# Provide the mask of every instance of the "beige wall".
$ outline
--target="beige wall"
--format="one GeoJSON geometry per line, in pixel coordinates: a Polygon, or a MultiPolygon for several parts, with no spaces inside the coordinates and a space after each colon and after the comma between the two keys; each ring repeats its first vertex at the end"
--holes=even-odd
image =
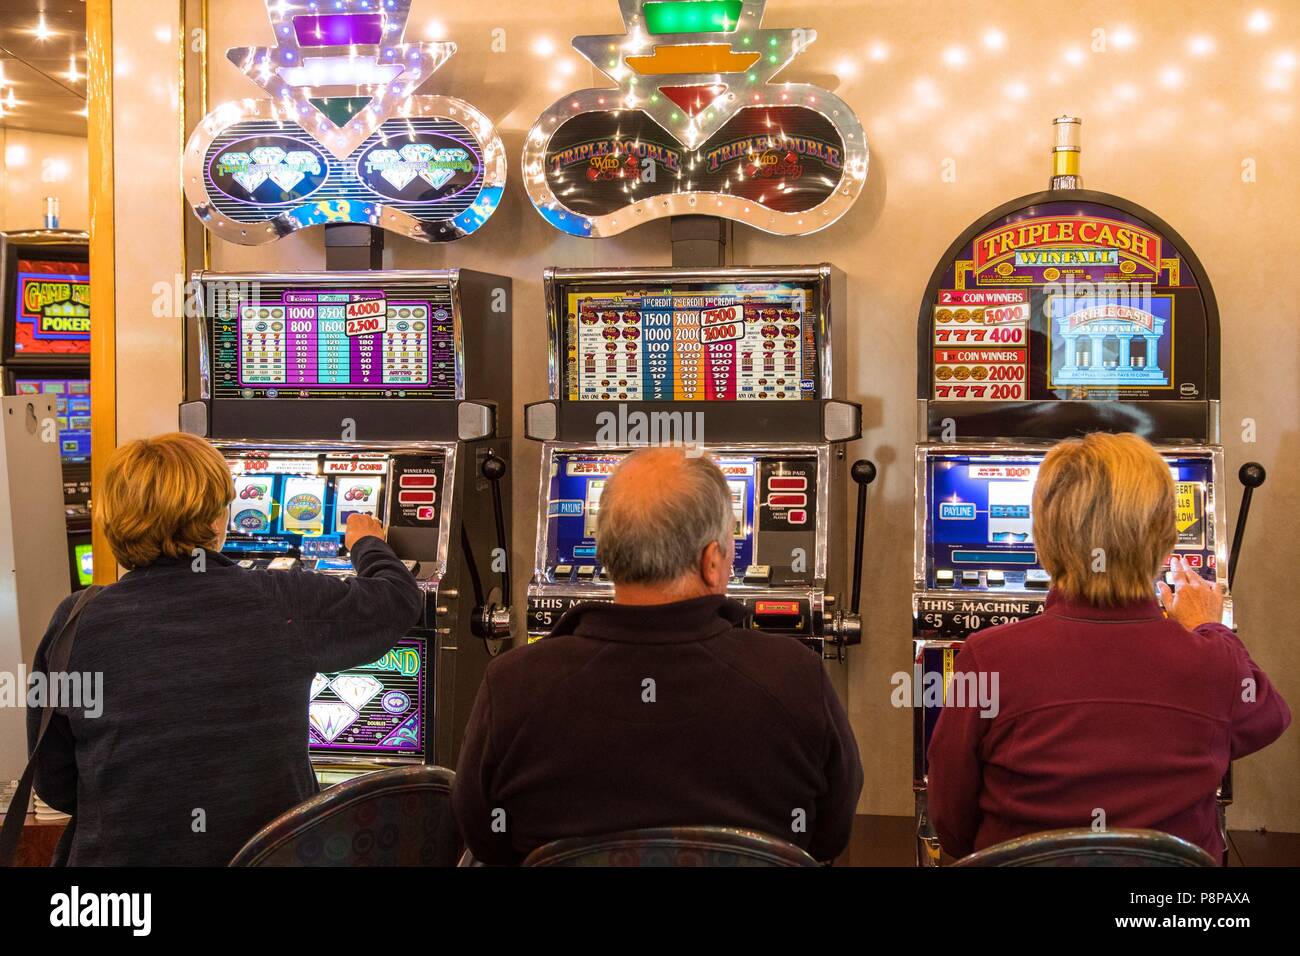
{"type": "MultiPolygon", "coordinates": [[[[1300,705],[1300,642],[1289,597],[1297,533],[1295,484],[1300,477],[1300,325],[1291,271],[1300,253],[1295,222],[1300,210],[1295,154],[1300,14],[1292,3],[1260,1],[1274,12],[1268,30],[1251,32],[1242,5],[1109,2],[1045,6],[1036,0],[917,2],[913,0],[770,1],[766,25],[816,28],[822,37],[784,76],[828,86],[858,111],[872,148],[866,193],[843,221],[813,237],[780,240],[738,226],[736,263],[834,262],[849,273],[847,376],[850,394],[865,404],[866,436],[854,452],[877,460],[881,478],[873,485],[864,641],[848,661],[848,701],[867,773],[863,812],[910,813],[910,713],[889,706],[890,675],[909,666],[916,318],[922,290],[937,259],[959,232],[993,205],[1046,186],[1051,119],[1064,112],[1084,116],[1083,171],[1088,185],[1144,204],[1177,228],[1198,252],[1215,285],[1224,321],[1224,438],[1230,473],[1248,458],[1265,462],[1271,477],[1257,499],[1237,589],[1241,634],[1293,704],[1300,705]],[[1243,444],[1240,422],[1255,420],[1257,442],[1243,444]]],[[[418,33],[437,20],[461,49],[424,89],[466,98],[500,123],[511,161],[511,179],[502,207],[479,234],[446,248],[389,239],[394,266],[459,266],[506,272],[515,282],[514,376],[516,405],[546,397],[545,330],[540,274],[545,266],[663,264],[669,257],[666,222],[609,240],[589,241],[561,236],[535,214],[520,187],[517,163],[524,133],[541,110],[568,90],[605,84],[567,46],[570,35],[622,30],[614,0],[578,4],[521,0],[475,5],[415,1],[411,24],[418,33]],[[506,53],[491,53],[492,29],[505,28],[506,53]]],[[[1300,730],[1292,729],[1276,746],[1238,764],[1233,826],[1300,831],[1300,730]]],[[[258,94],[220,55],[226,47],[271,41],[259,0],[211,0],[211,102],[258,94]]],[[[324,261],[318,232],[255,250],[214,243],[216,269],[318,267],[324,261]]],[[[513,557],[517,568],[530,568],[535,528],[538,448],[516,438],[513,557]]],[[[1234,480],[1226,492],[1233,518],[1239,494],[1234,480]]]]}
{"type": "Polygon", "coordinates": [[[89,224],[87,161],[87,142],[85,138],[15,129],[0,128],[0,224],[0,231],[41,228],[44,224],[45,196],[57,196],[60,201],[60,228],[85,230],[89,224]]]}

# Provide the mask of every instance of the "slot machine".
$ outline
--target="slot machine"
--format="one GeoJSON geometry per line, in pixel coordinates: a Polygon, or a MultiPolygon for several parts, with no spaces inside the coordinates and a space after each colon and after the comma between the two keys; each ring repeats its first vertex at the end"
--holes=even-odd
{"type": "Polygon", "coordinates": [[[509,310],[493,311],[493,298],[509,295],[510,279],[465,270],[256,274],[197,273],[194,288],[202,301],[203,399],[181,406],[182,428],[211,440],[229,462],[235,487],[223,553],[248,570],[270,573],[303,571],[341,576],[354,573],[342,542],[350,514],[369,514],[384,523],[388,541],[425,593],[425,611],[416,628],[378,661],[341,673],[316,675],[309,704],[311,755],[323,779],[412,760],[452,765],[482,673],[509,633],[506,546],[509,440],[496,409],[510,406],[510,379],[497,371],[510,355],[509,310]]]}
{"type": "MultiPolygon", "coordinates": [[[[842,386],[831,373],[831,356],[837,352],[833,311],[843,300],[843,275],[829,265],[796,267],[693,269],[547,270],[545,278],[551,337],[551,399],[526,406],[526,435],[543,442],[538,532],[527,617],[530,640],[544,636],[567,608],[586,600],[613,600],[613,588],[597,558],[597,530],[602,488],[620,461],[636,447],[670,443],[699,448],[716,460],[730,487],[734,516],[735,562],[728,594],[748,608],[751,627],[794,635],[827,657],[843,658],[845,647],[859,640],[858,608],[847,592],[847,543],[836,531],[848,525],[846,443],[860,436],[860,406],[844,399],[842,386]]],[[[866,485],[868,463],[860,463],[854,477],[866,485]]]]}
{"type": "MultiPolygon", "coordinates": [[[[1253,489],[1264,481],[1263,467],[1247,462],[1238,474],[1245,489],[1231,555],[1228,546],[1225,460],[1220,440],[1219,314],[1209,277],[1186,241],[1153,213],[1120,197],[1083,188],[1079,170],[1079,119],[1062,116],[1055,123],[1051,188],[1010,201],[982,216],[952,243],[930,276],[918,319],[918,439],[915,451],[915,533],[913,613],[914,787],[918,865],[938,865],[942,852],[926,813],[926,754],[962,641],[975,631],[1041,613],[1051,581],[1037,560],[1033,537],[1032,493],[1039,465],[1054,442],[1095,431],[1134,432],[1158,447],[1175,481],[1178,537],[1174,552],[1226,593],[1224,624],[1232,626],[1231,578],[1253,489]]],[[[1230,774],[1221,791],[1221,810],[1231,798],[1230,774]]]]}
{"type": "Polygon", "coordinates": [[[456,50],[455,42],[406,42],[410,0],[341,1],[322,14],[316,2],[266,0],[273,46],[231,48],[227,59],[269,96],[223,102],[198,121],[184,149],[184,189],[197,220],[218,239],[245,246],[269,245],[296,231],[323,230],[325,272],[196,273],[188,293],[198,313],[199,396],[181,407],[182,428],[211,439],[229,461],[235,485],[225,552],[253,573],[353,574],[343,543],[349,514],[370,513],[385,525],[389,544],[410,569],[426,598],[415,628],[379,660],[343,673],[316,675],[308,702],[311,757],[323,781],[395,764],[422,762],[453,766],[485,665],[509,637],[509,459],[511,391],[511,279],[467,270],[384,270],[385,232],[424,244],[456,241],[480,229],[496,210],[507,177],[504,147],[492,121],[464,99],[419,90],[456,50]]]}
{"type": "Polygon", "coordinates": [[[90,296],[88,234],[73,230],[44,229],[0,234],[0,366],[0,390],[9,395],[44,395],[54,398],[61,472],[70,585],[74,591],[92,584],[90,496],[91,490],[90,296]]]}
{"type": "Polygon", "coordinates": [[[867,139],[853,111],[833,93],[809,84],[772,82],[772,77],[817,38],[814,30],[762,26],[764,0],[728,4],[619,0],[625,34],[574,37],[573,48],[617,86],[569,92],[543,111],[526,136],[521,164],[525,188],[539,215],[565,234],[594,239],[612,237],[656,219],[671,219],[672,267],[546,271],[550,353],[550,399],[526,406],[526,435],[543,443],[535,565],[527,599],[529,639],[543,637],[567,607],[581,600],[612,600],[613,589],[596,557],[600,494],[610,473],[633,448],[659,444],[692,444],[714,456],[731,486],[737,559],[728,593],[747,606],[752,626],[796,636],[829,657],[840,657],[860,637],[858,572],[850,598],[846,573],[847,480],[859,481],[856,572],[859,568],[870,462],[847,464],[845,445],[860,436],[861,406],[845,398],[842,363],[846,301],[843,275],[830,266],[734,267],[729,260],[733,222],[781,236],[806,235],[831,225],[848,211],[866,183],[867,139]]]}

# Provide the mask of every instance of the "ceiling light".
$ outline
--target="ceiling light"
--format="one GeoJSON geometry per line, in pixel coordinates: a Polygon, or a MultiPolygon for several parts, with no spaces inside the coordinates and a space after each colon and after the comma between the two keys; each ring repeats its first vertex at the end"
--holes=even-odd
{"type": "Polygon", "coordinates": [[[52,32],[48,28],[43,12],[39,17],[38,25],[34,32],[37,39],[41,41],[46,41],[52,36],[52,32]]]}
{"type": "Polygon", "coordinates": [[[75,83],[80,81],[82,77],[79,72],[76,53],[70,56],[69,70],[67,76],[69,82],[75,83]]]}

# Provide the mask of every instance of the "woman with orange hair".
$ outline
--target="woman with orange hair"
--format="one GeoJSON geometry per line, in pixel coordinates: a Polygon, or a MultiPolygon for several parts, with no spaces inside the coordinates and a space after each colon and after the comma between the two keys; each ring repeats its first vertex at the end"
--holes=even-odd
{"type": "Polygon", "coordinates": [[[1033,493],[1033,534],[1040,561],[1052,580],[1045,611],[1036,617],[978,632],[964,643],[953,669],[998,690],[992,707],[948,706],[942,712],[929,746],[928,808],[943,849],[956,857],[1031,832],[1074,827],[1151,828],[1186,838],[1219,859],[1224,851],[1214,798],[1230,761],[1260,749],[1279,737],[1291,719],[1285,703],[1234,632],[1220,623],[1224,596],[1177,557],[1171,559],[1175,588],[1155,581],[1177,541],[1173,481],[1168,464],[1139,436],[1097,433],[1058,444],[1044,457],[1033,493]]]}
{"type": "MultiPolygon", "coordinates": [[[[381,656],[417,621],[424,600],[410,573],[385,542],[383,525],[369,516],[350,515],[345,539],[356,574],[346,579],[312,573],[244,570],[220,554],[234,490],[229,469],[220,452],[198,437],[177,433],[127,443],[113,453],[93,510],[117,561],[129,571],[84,605],[66,673],[92,676],[102,698],[88,709],[60,700],[37,756],[35,791],[53,807],[75,816],[59,852],[72,865],[224,865],[260,826],[318,791],[307,753],[309,688],[314,674],[363,665],[381,656]]],[[[68,617],[77,594],[60,605],[36,654],[34,672],[47,673],[50,645],[68,617]]],[[[37,738],[43,710],[28,708],[29,747],[37,738]]]]}

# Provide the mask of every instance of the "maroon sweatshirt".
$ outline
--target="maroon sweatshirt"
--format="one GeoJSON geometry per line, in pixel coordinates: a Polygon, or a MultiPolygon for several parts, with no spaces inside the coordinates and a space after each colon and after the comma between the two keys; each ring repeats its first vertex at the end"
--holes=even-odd
{"type": "Polygon", "coordinates": [[[929,746],[928,803],[930,815],[945,852],[957,856],[1036,831],[1094,825],[1095,809],[1103,810],[1107,827],[1156,829],[1187,839],[1220,859],[1224,848],[1217,824],[1215,794],[1230,761],[1255,752],[1278,738],[1291,721],[1287,705],[1232,631],[1218,624],[1201,625],[1193,633],[1165,616],[1155,600],[1114,608],[1092,607],[1050,595],[1043,615],[973,634],[958,654],[953,671],[997,678],[997,716],[981,717],[979,704],[944,707],[929,746]]]}
{"type": "Polygon", "coordinates": [[[545,640],[510,651],[493,661],[479,690],[457,769],[452,805],[469,849],[484,864],[516,864],[534,848],[556,839],[648,827],[714,825],[756,829],[798,844],[820,860],[833,859],[846,847],[863,778],[856,742],[819,656],[793,638],[740,628],[745,609],[724,597],[714,596],[656,606],[584,603],[568,611],[545,640]]]}

